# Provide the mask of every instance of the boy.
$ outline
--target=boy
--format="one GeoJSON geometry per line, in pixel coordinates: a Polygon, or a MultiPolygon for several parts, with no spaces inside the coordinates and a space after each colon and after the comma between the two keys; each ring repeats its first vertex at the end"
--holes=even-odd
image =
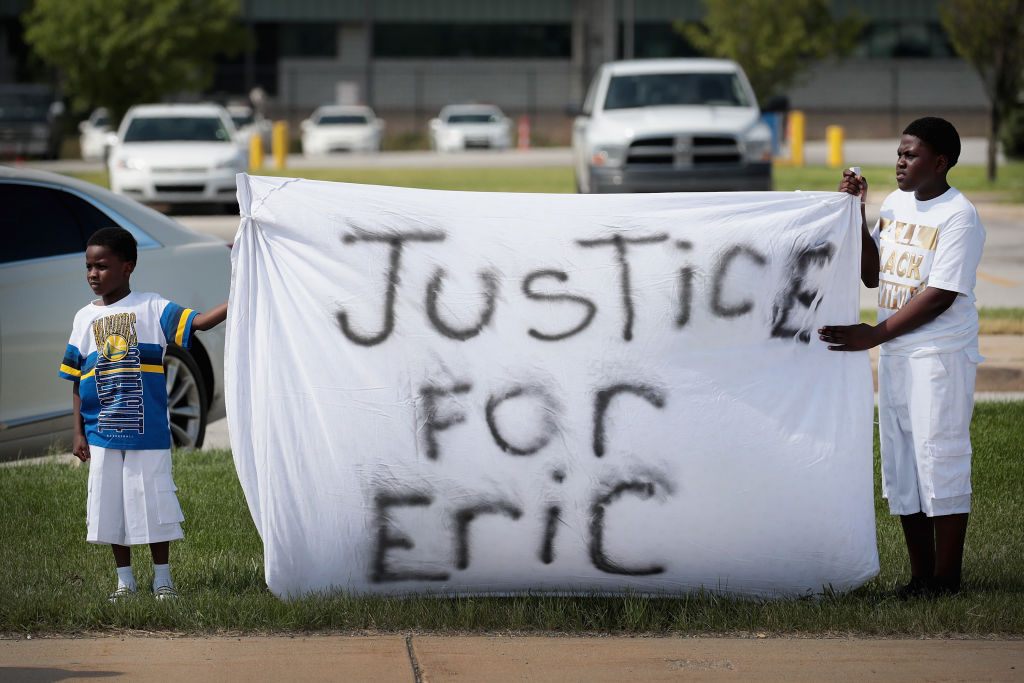
{"type": "Polygon", "coordinates": [[[153,294],[131,292],[129,281],[137,261],[137,245],[133,236],[121,227],[98,229],[88,240],[86,254],[87,281],[99,298],[78,311],[59,375],[73,382],[74,431],[73,452],[81,461],[90,461],[87,510],[87,541],[112,546],[118,577],[117,589],[108,597],[112,602],[135,595],[135,581],[131,566],[130,545],[149,543],[155,570],[153,589],[157,599],[177,598],[169,570],[169,541],[183,538],[180,523],[183,519],[171,475],[171,441],[163,363],[164,349],[171,340],[188,349],[194,330],[207,330],[226,320],[226,302],[203,314],[183,308],[153,294]]]}
{"type": "MultiPolygon", "coordinates": [[[[970,427],[978,351],[978,318],[973,290],[986,233],[972,204],[947,182],[947,173],[960,157],[960,139],[954,127],[943,119],[928,117],[915,120],[904,131],[899,144],[896,177],[899,188],[885,199],[874,231],[869,233],[862,217],[862,279],[868,287],[879,286],[878,325],[823,326],[818,333],[833,351],[858,351],[881,345],[879,363],[879,417],[883,492],[893,514],[900,515],[911,566],[911,580],[896,591],[900,598],[958,593],[970,500],[970,427]]],[[[867,183],[861,176],[845,170],[838,190],[866,199],[867,183]]]]}

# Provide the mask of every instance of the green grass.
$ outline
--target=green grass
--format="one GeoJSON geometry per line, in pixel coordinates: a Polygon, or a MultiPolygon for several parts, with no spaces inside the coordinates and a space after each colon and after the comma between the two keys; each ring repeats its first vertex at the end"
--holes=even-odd
{"type": "MultiPolygon", "coordinates": [[[[1020,335],[1024,334],[1024,308],[982,307],[978,309],[980,334],[1013,334],[1020,335]]],[[[860,313],[860,322],[874,325],[877,321],[877,309],[862,309],[860,313]]]]}
{"type": "MultiPolygon", "coordinates": [[[[88,468],[57,465],[0,468],[0,572],[0,632],[16,633],[124,630],[194,632],[384,631],[574,633],[720,633],[908,635],[1024,635],[1024,500],[1019,487],[1024,478],[1024,402],[978,404],[974,420],[974,503],[967,540],[963,593],[950,599],[901,603],[889,596],[894,585],[907,579],[906,555],[897,519],[890,516],[878,490],[877,443],[875,461],[877,533],[882,573],[851,594],[814,600],[743,600],[700,594],[678,599],[626,597],[411,598],[407,600],[326,595],[288,602],[279,601],[265,588],[261,545],[243,499],[229,452],[177,453],[174,475],[187,521],[185,541],[172,544],[172,570],[183,597],[175,603],[159,603],[146,594],[126,604],[110,604],[104,599],[115,583],[110,549],[85,543],[84,512],[88,468]]],[[[146,548],[136,548],[136,575],[140,587],[152,582],[152,566],[146,548]]]]}
{"type": "MultiPolygon", "coordinates": [[[[261,175],[299,176],[311,179],[432,189],[487,191],[566,193],[575,192],[573,172],[569,167],[544,168],[448,168],[426,169],[310,169],[275,171],[266,168],[257,172],[261,175]]],[[[993,186],[986,181],[984,168],[980,166],[956,166],[950,174],[950,182],[970,196],[977,194],[999,201],[1024,203],[1024,162],[1011,162],[999,167],[999,179],[993,186]]],[[[775,188],[780,191],[805,190],[836,190],[842,171],[819,166],[810,166],[798,168],[781,166],[775,168],[775,188]]],[[[871,200],[880,202],[887,193],[895,189],[894,165],[865,167],[861,170],[870,183],[871,200]]],[[[74,173],[78,177],[105,187],[109,186],[106,171],[74,173]]]]}

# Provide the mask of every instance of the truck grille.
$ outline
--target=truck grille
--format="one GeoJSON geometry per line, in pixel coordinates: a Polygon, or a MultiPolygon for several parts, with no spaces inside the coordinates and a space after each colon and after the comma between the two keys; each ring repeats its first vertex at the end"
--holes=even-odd
{"type": "Polygon", "coordinates": [[[626,161],[627,166],[654,166],[680,168],[717,164],[737,164],[742,160],[736,140],[728,136],[678,136],[641,139],[636,140],[630,145],[626,161]]]}

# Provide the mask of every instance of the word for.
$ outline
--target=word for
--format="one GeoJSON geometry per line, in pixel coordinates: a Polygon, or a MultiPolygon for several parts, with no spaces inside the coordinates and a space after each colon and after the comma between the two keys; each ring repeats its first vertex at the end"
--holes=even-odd
{"type": "MultiPolygon", "coordinates": [[[[442,242],[447,238],[444,232],[412,231],[384,234],[358,230],[342,237],[344,244],[363,242],[384,244],[388,250],[388,262],[381,305],[383,321],[378,330],[368,332],[353,325],[347,310],[337,312],[336,319],[342,333],[350,342],[364,346],[375,346],[387,340],[395,329],[397,294],[402,281],[402,264],[407,245],[442,242]]],[[[828,242],[796,252],[786,267],[790,280],[774,299],[770,336],[809,343],[812,330],[797,328],[791,321],[794,309],[799,306],[810,308],[818,298],[818,291],[808,283],[811,271],[829,264],[835,252],[834,244],[828,242]]],[[[446,270],[438,266],[428,281],[424,292],[426,317],[431,327],[443,337],[464,342],[477,336],[492,323],[500,291],[500,279],[496,272],[485,270],[478,273],[482,292],[482,304],[475,323],[458,327],[444,320],[440,313],[446,270]]],[[[576,306],[579,311],[576,322],[564,330],[543,332],[532,328],[527,333],[535,339],[552,342],[563,340],[583,332],[591,323],[598,311],[597,302],[580,294],[543,292],[539,286],[545,281],[567,282],[570,276],[564,270],[537,269],[522,277],[521,290],[527,299],[576,306]]],[[[635,316],[630,255],[632,249],[670,242],[669,234],[662,233],[646,236],[632,236],[620,230],[608,238],[577,240],[576,245],[584,249],[612,248],[617,263],[619,296],[623,313],[622,340],[632,341],[635,316]]],[[[749,297],[729,301],[725,295],[732,267],[741,260],[763,269],[769,265],[768,258],[752,246],[737,244],[722,250],[708,275],[710,279],[708,308],[718,318],[737,318],[754,310],[754,300],[749,297]]],[[[676,272],[679,293],[674,323],[677,328],[685,328],[691,317],[697,268],[688,264],[676,272]]],[[[693,249],[692,242],[677,240],[672,245],[683,253],[693,249]]]]}

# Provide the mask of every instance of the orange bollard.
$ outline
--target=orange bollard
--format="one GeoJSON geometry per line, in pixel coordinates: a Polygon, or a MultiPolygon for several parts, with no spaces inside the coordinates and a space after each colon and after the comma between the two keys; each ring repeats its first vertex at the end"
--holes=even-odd
{"type": "Polygon", "coordinates": [[[522,115],[519,119],[517,135],[517,148],[521,151],[527,151],[530,147],[530,125],[528,116],[522,115]]]}

